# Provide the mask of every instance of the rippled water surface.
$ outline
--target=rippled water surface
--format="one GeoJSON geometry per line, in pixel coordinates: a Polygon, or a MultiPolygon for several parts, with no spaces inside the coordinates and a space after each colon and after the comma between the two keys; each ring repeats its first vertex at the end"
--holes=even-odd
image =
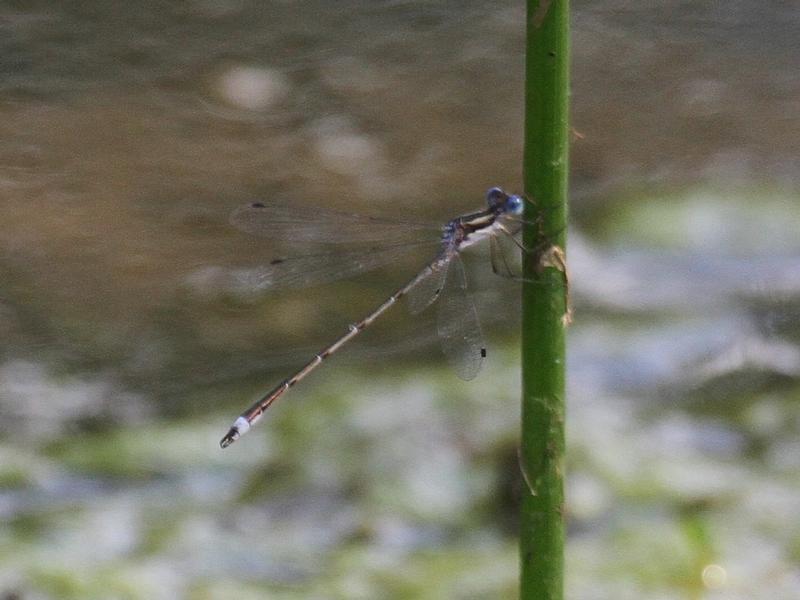
{"type": "MultiPolygon", "coordinates": [[[[256,199],[436,222],[479,207],[489,185],[520,190],[524,13],[520,3],[341,2],[151,2],[7,3],[0,7],[0,550],[0,598],[516,598],[516,528],[519,492],[517,287],[492,275],[485,251],[469,251],[468,275],[491,346],[483,374],[472,383],[461,382],[439,361],[432,310],[410,319],[401,306],[293,391],[246,438],[223,453],[216,442],[241,409],[378,303],[430,256],[422,253],[358,280],[272,294],[230,287],[231,275],[305,248],[241,234],[227,222],[233,208],[256,199]]],[[[567,589],[569,598],[788,598],[800,595],[800,436],[800,207],[798,203],[800,83],[799,9],[783,2],[661,3],[657,8],[620,1],[573,3],[572,227],[568,246],[576,319],[569,333],[567,589]]]]}

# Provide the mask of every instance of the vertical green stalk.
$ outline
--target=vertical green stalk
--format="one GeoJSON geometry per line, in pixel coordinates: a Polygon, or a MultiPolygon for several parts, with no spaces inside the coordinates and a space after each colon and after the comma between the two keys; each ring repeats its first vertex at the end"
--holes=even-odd
{"type": "MultiPolygon", "coordinates": [[[[520,599],[561,600],[563,596],[564,537],[563,488],[565,440],[564,435],[565,329],[566,302],[565,274],[545,256],[532,253],[525,256],[525,277],[534,280],[523,284],[522,376],[523,380],[520,465],[526,482],[523,492],[520,539],[520,599]]],[[[540,219],[541,223],[529,225],[523,234],[527,248],[552,244],[564,250],[567,213],[569,62],[569,0],[527,0],[527,21],[524,165],[524,188],[536,206],[526,214],[529,220],[540,219]]]]}

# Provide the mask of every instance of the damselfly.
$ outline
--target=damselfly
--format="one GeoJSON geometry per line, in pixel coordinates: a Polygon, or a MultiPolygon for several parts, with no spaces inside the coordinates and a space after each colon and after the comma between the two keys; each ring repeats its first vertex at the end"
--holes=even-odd
{"type": "Polygon", "coordinates": [[[381,266],[395,260],[399,250],[414,246],[408,242],[409,235],[419,240],[433,241],[438,247],[435,258],[414,277],[363,319],[348,326],[348,331],[318,353],[299,370],[264,395],[238,417],[220,443],[222,448],[227,447],[248,431],[272,403],[373,322],[401,298],[407,295],[411,312],[416,314],[438,300],[437,329],[444,353],[462,379],[472,379],[480,368],[486,354],[476,310],[466,290],[466,277],[459,255],[462,249],[489,238],[493,269],[497,274],[514,276],[503,243],[509,241],[524,250],[522,244],[513,237],[521,227],[526,201],[521,195],[510,195],[495,186],[487,191],[485,209],[458,217],[435,229],[438,233],[434,236],[430,226],[355,215],[256,203],[239,208],[232,214],[231,223],[243,231],[276,239],[304,242],[336,243],[341,241],[372,244],[380,242],[381,246],[350,253],[333,253],[274,260],[268,265],[248,275],[248,284],[265,289],[299,286],[338,279],[381,266]]]}

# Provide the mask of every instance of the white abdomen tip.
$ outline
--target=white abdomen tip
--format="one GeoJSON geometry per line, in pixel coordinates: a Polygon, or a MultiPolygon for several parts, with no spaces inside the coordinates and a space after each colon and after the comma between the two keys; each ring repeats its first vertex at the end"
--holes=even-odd
{"type": "Polygon", "coordinates": [[[234,428],[238,431],[240,435],[244,435],[250,428],[250,423],[245,417],[241,416],[236,419],[233,425],[234,428]]]}

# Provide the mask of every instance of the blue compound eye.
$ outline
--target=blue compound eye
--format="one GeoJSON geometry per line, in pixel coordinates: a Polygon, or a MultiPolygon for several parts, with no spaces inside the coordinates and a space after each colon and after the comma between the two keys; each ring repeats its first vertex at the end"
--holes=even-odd
{"type": "Polygon", "coordinates": [[[486,202],[490,208],[494,208],[500,205],[508,196],[498,187],[493,187],[488,190],[486,194],[486,202]]]}
{"type": "Polygon", "coordinates": [[[506,212],[515,215],[521,215],[524,210],[524,200],[519,195],[513,195],[508,197],[506,201],[506,212]]]}

